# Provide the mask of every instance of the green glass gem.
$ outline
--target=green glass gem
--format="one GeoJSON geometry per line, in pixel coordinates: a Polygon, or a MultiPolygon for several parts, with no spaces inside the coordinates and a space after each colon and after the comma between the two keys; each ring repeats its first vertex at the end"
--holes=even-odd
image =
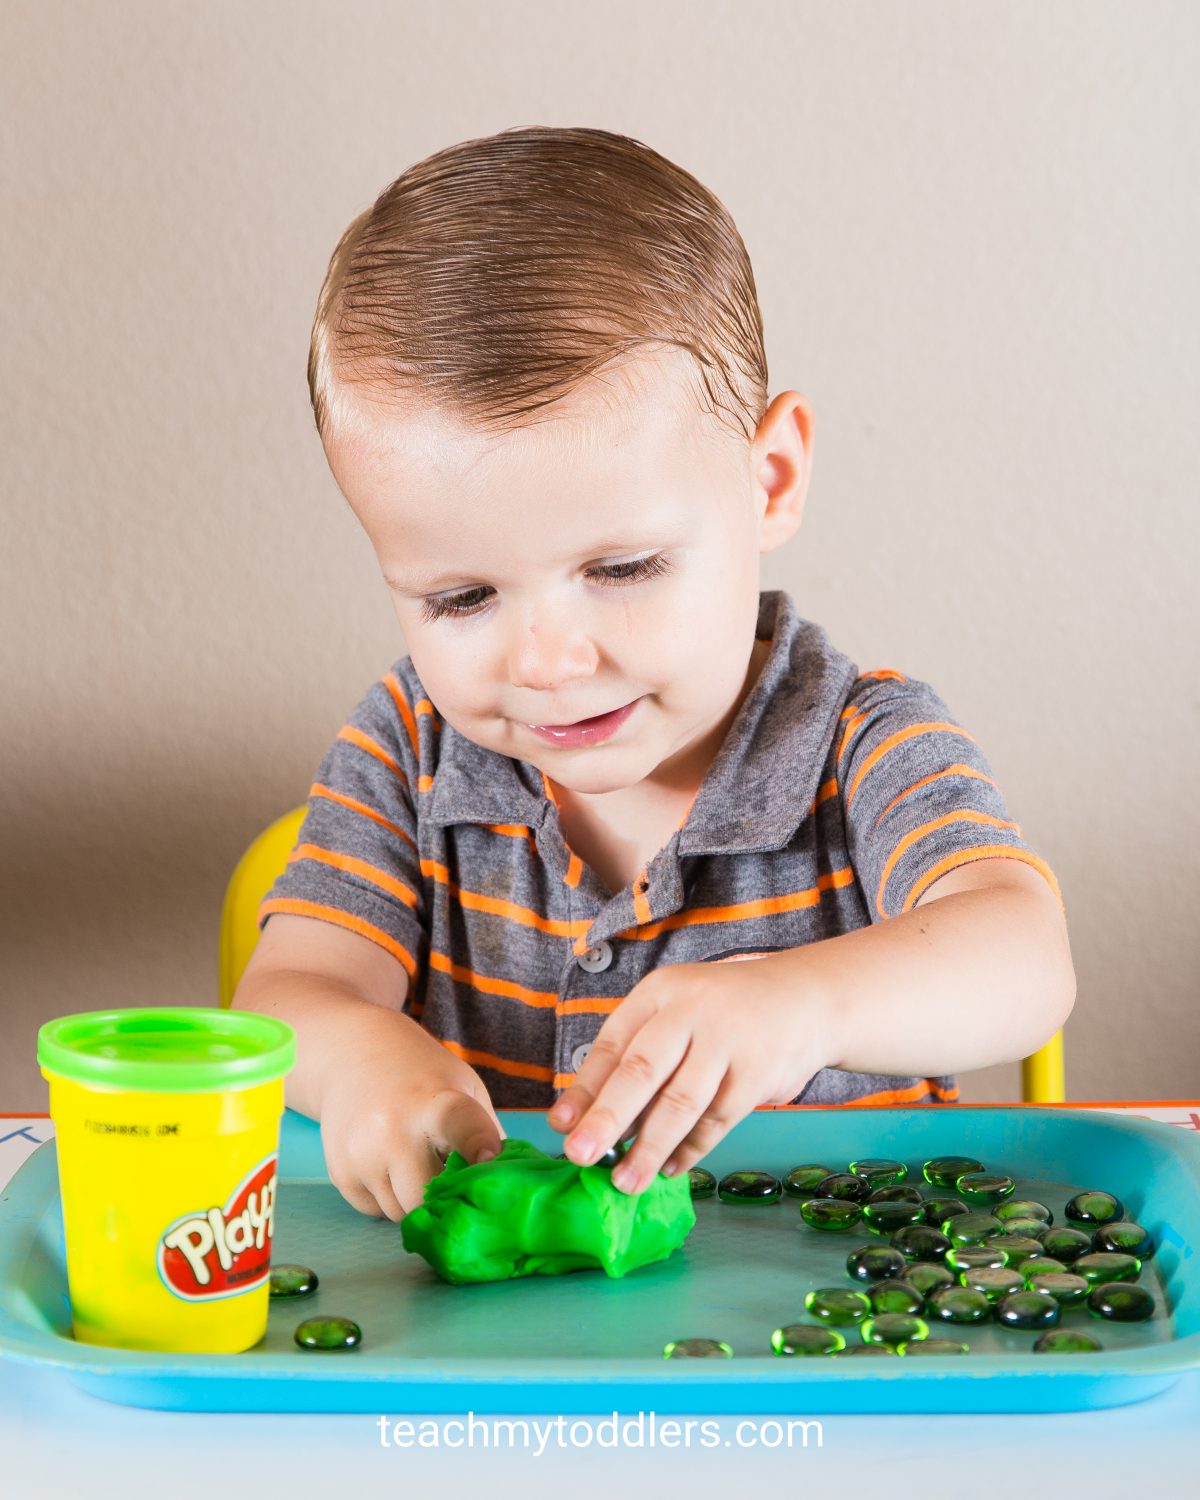
{"type": "Polygon", "coordinates": [[[868,1245],[851,1252],[847,1257],[846,1266],[848,1273],[857,1280],[867,1282],[900,1277],[907,1271],[907,1263],[904,1256],[892,1246],[868,1245]]]}
{"type": "Polygon", "coordinates": [[[763,1171],[742,1170],[728,1173],[720,1179],[717,1190],[719,1199],[724,1202],[741,1203],[777,1203],[783,1194],[780,1180],[771,1174],[763,1171]]]}
{"type": "Polygon", "coordinates": [[[959,1199],[951,1197],[932,1197],[925,1200],[923,1211],[925,1222],[931,1226],[940,1229],[946,1220],[952,1217],[965,1214],[971,1211],[967,1205],[959,1199]]]}
{"type": "Polygon", "coordinates": [[[1006,1267],[979,1267],[961,1272],[961,1284],[966,1288],[982,1292],[990,1302],[995,1303],[1014,1292],[1026,1289],[1025,1281],[1020,1273],[1006,1267]]]}
{"type": "Polygon", "coordinates": [[[317,1274],[309,1268],[299,1264],[284,1263],[271,1266],[269,1276],[269,1299],[297,1298],[310,1295],[316,1291],[319,1284],[317,1274]]]}
{"type": "Polygon", "coordinates": [[[1002,1223],[989,1213],[973,1212],[954,1216],[943,1222],[941,1229],[950,1239],[954,1246],[980,1245],[986,1240],[998,1237],[1002,1231],[1002,1223]]]}
{"type": "Polygon", "coordinates": [[[926,1314],[938,1320],[956,1323],[978,1323],[990,1317],[992,1305],[984,1293],[961,1285],[941,1288],[934,1291],[926,1298],[926,1314]]]}
{"type": "Polygon", "coordinates": [[[865,1178],[849,1173],[832,1173],[819,1183],[814,1192],[815,1197],[829,1197],[861,1203],[866,1201],[872,1190],[872,1184],[865,1178]]]}
{"type": "Polygon", "coordinates": [[[1099,1227],[1093,1234],[1092,1245],[1097,1252],[1116,1252],[1132,1254],[1143,1262],[1154,1255],[1155,1247],[1153,1239],[1140,1224],[1129,1220],[1117,1220],[1099,1227]]]}
{"type": "Polygon", "coordinates": [[[1065,1206],[1065,1217],[1073,1223],[1086,1225],[1094,1228],[1112,1222],[1123,1220],[1125,1216],[1124,1208],[1120,1200],[1111,1194],[1100,1190],[1086,1190],[1073,1196],[1065,1206]]]}
{"type": "Polygon", "coordinates": [[[1054,1258],[1042,1255],[1028,1257],[1021,1261],[1019,1269],[1028,1283],[1036,1276],[1062,1273],[1066,1271],[1066,1264],[1054,1258]]]}
{"type": "Polygon", "coordinates": [[[994,1314],[996,1321],[1007,1327],[1025,1331],[1046,1329],[1057,1323],[1060,1316],[1060,1304],[1051,1296],[1040,1291],[1024,1290],[1011,1293],[996,1303],[994,1314]]]}
{"type": "Polygon", "coordinates": [[[902,1182],[907,1176],[907,1167],[905,1163],[891,1159],[867,1158],[849,1162],[849,1172],[864,1177],[875,1187],[902,1182]]]}
{"type": "Polygon", "coordinates": [[[875,1314],[888,1313],[916,1313],[920,1311],[924,1300],[923,1294],[910,1284],[902,1280],[890,1279],[873,1283],[867,1294],[872,1310],[875,1314]]]}
{"type": "Polygon", "coordinates": [[[1051,1228],[1042,1238],[1042,1251],[1068,1266],[1092,1249],[1091,1239],[1087,1233],[1071,1227],[1065,1226],[1058,1228],[1051,1228]]]}
{"type": "Polygon", "coordinates": [[[923,1165],[923,1175],[926,1181],[934,1186],[951,1189],[955,1189],[959,1177],[964,1174],[983,1170],[983,1164],[973,1158],[960,1156],[945,1156],[927,1160],[923,1165]]]}
{"type": "Polygon", "coordinates": [[[844,1350],[838,1352],[837,1358],[844,1358],[848,1356],[872,1356],[876,1355],[893,1356],[897,1353],[896,1349],[884,1344],[875,1343],[858,1345],[848,1344],[844,1350]]]}
{"type": "Polygon", "coordinates": [[[1102,1344],[1090,1334],[1081,1330],[1069,1329],[1055,1329],[1042,1334],[1033,1344],[1033,1351],[1040,1353],[1065,1353],[1098,1352],[1102,1350],[1102,1344]]]}
{"type": "Polygon", "coordinates": [[[944,1259],[952,1244],[948,1236],[924,1222],[903,1226],[892,1235],[890,1243],[910,1261],[940,1261],[944,1259]]]}
{"type": "Polygon", "coordinates": [[[856,1323],[872,1311],[872,1303],[868,1296],[854,1289],[841,1287],[824,1287],[811,1290],[805,1296],[805,1310],[822,1323],[843,1326],[856,1323]]]}
{"type": "Polygon", "coordinates": [[[668,1342],[664,1347],[664,1358],[696,1357],[701,1358],[732,1358],[733,1350],[729,1344],[722,1341],[708,1338],[690,1338],[684,1340],[668,1342]]]}
{"type": "Polygon", "coordinates": [[[816,1190],[821,1182],[831,1174],[830,1168],[820,1165],[811,1164],[797,1166],[789,1170],[782,1179],[782,1187],[786,1195],[808,1199],[816,1195],[816,1190]]]}
{"type": "Polygon", "coordinates": [[[916,1204],[901,1202],[868,1202],[862,1209],[862,1220],[873,1233],[890,1236],[903,1227],[920,1223],[923,1217],[921,1206],[916,1204]]]}
{"type": "Polygon", "coordinates": [[[946,1256],[946,1264],[959,1273],[982,1268],[1000,1269],[1007,1265],[1007,1256],[1004,1250],[980,1245],[951,1247],[946,1256]]]}
{"type": "Polygon", "coordinates": [[[337,1316],[312,1317],[300,1323],[294,1331],[294,1342],[303,1349],[327,1351],[352,1348],[361,1344],[362,1334],[359,1325],[348,1318],[337,1316]]]}
{"type": "Polygon", "coordinates": [[[960,1341],[936,1337],[931,1337],[898,1345],[897,1351],[902,1357],[914,1354],[923,1355],[965,1354],[969,1353],[969,1345],[960,1341]]]}
{"type": "Polygon", "coordinates": [[[874,1189],[867,1199],[867,1203],[898,1202],[921,1205],[923,1214],[923,1200],[920,1191],[911,1185],[898,1184],[882,1186],[874,1189]]]}
{"type": "Polygon", "coordinates": [[[844,1336],[834,1328],[804,1324],[789,1324],[775,1329],[771,1336],[771,1347],[777,1355],[826,1355],[836,1353],[847,1345],[844,1336]]]}
{"type": "Polygon", "coordinates": [[[806,1224],[816,1229],[833,1231],[844,1230],[858,1223],[862,1216],[862,1207],[857,1203],[843,1199],[819,1197],[805,1200],[800,1207],[800,1213],[806,1224]]]}
{"type": "Polygon", "coordinates": [[[1144,1287],[1118,1283],[1105,1283],[1093,1287],[1087,1295],[1086,1304],[1089,1312],[1110,1320],[1123,1322],[1142,1321],[1153,1317],[1154,1301],[1150,1292],[1144,1287]]]}
{"type": "Polygon", "coordinates": [[[904,1279],[925,1297],[940,1287],[957,1285],[954,1273],[943,1264],[932,1262],[916,1262],[908,1266],[904,1272],[904,1279]]]}
{"type": "Polygon", "coordinates": [[[1053,1224],[1053,1214],[1047,1206],[1036,1200],[1010,1198],[998,1204],[991,1210],[995,1216],[1005,1223],[1013,1219],[1038,1219],[1048,1226],[1053,1224]]]}
{"type": "Polygon", "coordinates": [[[1081,1302],[1090,1290],[1090,1285],[1084,1277],[1066,1271],[1062,1272],[1040,1274],[1029,1279],[1028,1285],[1030,1290],[1037,1290],[1052,1296],[1062,1305],[1071,1305],[1081,1302]]]}
{"type": "Polygon", "coordinates": [[[1050,1226],[1045,1221],[1034,1218],[1011,1218],[1003,1221],[1002,1237],[1023,1238],[1030,1238],[1040,1241],[1049,1230],[1050,1226]]]}
{"type": "Polygon", "coordinates": [[[1039,1240],[1032,1237],[1005,1234],[997,1237],[993,1237],[982,1242],[982,1248],[993,1248],[1003,1250],[1007,1257],[1006,1264],[1015,1267],[1019,1266],[1029,1259],[1042,1256],[1043,1248],[1039,1240]]]}
{"type": "Polygon", "coordinates": [[[912,1314],[900,1313],[880,1313],[864,1321],[860,1326],[863,1343],[879,1343],[894,1347],[900,1344],[929,1337],[929,1325],[925,1320],[912,1314]]]}
{"type": "Polygon", "coordinates": [[[1119,1252],[1093,1252],[1079,1257],[1071,1265],[1073,1272],[1084,1277],[1093,1285],[1116,1281],[1135,1282],[1141,1270],[1141,1262],[1137,1257],[1119,1252]]]}
{"type": "Polygon", "coordinates": [[[689,1169],[688,1173],[690,1192],[692,1199],[702,1199],[710,1197],[715,1193],[717,1184],[715,1176],[706,1169],[697,1166],[689,1169]]]}
{"type": "Polygon", "coordinates": [[[972,1205],[987,1205],[996,1204],[1007,1198],[1015,1191],[1016,1184],[1013,1178],[1003,1175],[978,1172],[964,1174],[959,1177],[955,1185],[956,1193],[972,1205]]]}

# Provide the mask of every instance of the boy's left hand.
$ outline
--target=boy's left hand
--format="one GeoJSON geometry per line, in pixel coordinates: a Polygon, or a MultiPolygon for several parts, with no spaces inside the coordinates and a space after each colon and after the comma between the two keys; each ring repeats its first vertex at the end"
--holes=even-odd
{"type": "Polygon", "coordinates": [[[640,1192],[666,1164],[669,1176],[685,1172],[738,1122],[761,1103],[788,1103],[831,1058],[828,1016],[818,992],[807,993],[775,969],[769,956],[751,961],[665,965],[646,975],[605,1021],[572,1084],[549,1111],[548,1121],[555,1129],[572,1130],[563,1143],[568,1158],[583,1166],[592,1163],[637,1127],[637,1138],[613,1173],[614,1186],[630,1193],[640,1192]]]}

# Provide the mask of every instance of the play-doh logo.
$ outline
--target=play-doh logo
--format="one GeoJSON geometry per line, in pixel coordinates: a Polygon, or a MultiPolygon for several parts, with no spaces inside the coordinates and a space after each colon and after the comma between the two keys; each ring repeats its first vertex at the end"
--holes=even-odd
{"type": "Polygon", "coordinates": [[[277,1156],[274,1152],[253,1168],[234,1190],[225,1207],[213,1207],[183,1215],[166,1229],[158,1241],[157,1260],[159,1274],[169,1291],[185,1300],[202,1301],[239,1295],[263,1285],[269,1275],[276,1183],[277,1156]]]}

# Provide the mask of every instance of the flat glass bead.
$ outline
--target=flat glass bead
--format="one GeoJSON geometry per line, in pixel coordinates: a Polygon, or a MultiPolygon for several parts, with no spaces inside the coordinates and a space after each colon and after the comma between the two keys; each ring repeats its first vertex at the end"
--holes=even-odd
{"type": "Polygon", "coordinates": [[[1036,1200],[1010,1198],[996,1205],[992,1211],[1003,1222],[1013,1219],[1033,1218],[1041,1220],[1047,1225],[1053,1224],[1053,1214],[1047,1206],[1036,1200]]]}
{"type": "Polygon", "coordinates": [[[890,1236],[902,1227],[922,1222],[922,1209],[918,1204],[899,1202],[887,1202],[877,1203],[871,1202],[862,1207],[862,1220],[873,1233],[890,1236]]]}
{"type": "Polygon", "coordinates": [[[1068,1265],[1092,1250],[1091,1238],[1086,1232],[1067,1226],[1050,1229],[1042,1238],[1043,1252],[1068,1265]]]}
{"type": "Polygon", "coordinates": [[[997,1237],[992,1237],[982,1242],[982,1248],[994,1248],[1002,1250],[1006,1256],[1006,1265],[1014,1267],[1020,1266],[1029,1259],[1042,1256],[1043,1247],[1038,1239],[1019,1235],[1002,1235],[997,1237]]]}
{"type": "Polygon", "coordinates": [[[777,1355],[830,1355],[845,1347],[846,1341],[843,1335],[834,1328],[807,1324],[791,1324],[775,1329],[771,1336],[771,1347],[777,1355]]]}
{"type": "Polygon", "coordinates": [[[1003,1221],[1002,1237],[1042,1239],[1051,1228],[1045,1221],[1034,1218],[1011,1218],[1003,1221]]]}
{"type": "Polygon", "coordinates": [[[910,1261],[940,1261],[944,1259],[952,1244],[948,1236],[924,1222],[903,1226],[892,1235],[890,1243],[910,1261]]]}
{"type": "Polygon", "coordinates": [[[963,1287],[982,1292],[993,1304],[1013,1292],[1026,1289],[1025,1281],[1020,1273],[1005,1267],[979,1267],[961,1272],[961,1283],[963,1287]]]}
{"type": "Polygon", "coordinates": [[[806,1224],[816,1229],[833,1231],[844,1230],[858,1223],[862,1216],[862,1208],[858,1203],[843,1199],[818,1197],[806,1200],[800,1205],[800,1213],[806,1224]]]}
{"type": "Polygon", "coordinates": [[[1004,1175],[977,1172],[960,1175],[955,1185],[956,1194],[972,1205],[986,1205],[997,1204],[1015,1192],[1016,1184],[1012,1178],[1004,1175]]]}
{"type": "Polygon", "coordinates": [[[1141,1262],[1134,1256],[1118,1252],[1092,1252],[1076,1259],[1070,1266],[1075,1273],[1083,1276],[1093,1285],[1116,1281],[1135,1282],[1141,1270],[1141,1262]]]}
{"type": "Polygon", "coordinates": [[[889,1245],[868,1245],[852,1251],[847,1257],[846,1266],[848,1273],[857,1280],[867,1282],[900,1277],[907,1270],[907,1262],[901,1252],[889,1245]]]}
{"type": "Polygon", "coordinates": [[[691,1167],[688,1172],[690,1191],[692,1199],[702,1199],[710,1197],[715,1193],[717,1184],[715,1176],[708,1170],[701,1167],[691,1167]]]}
{"type": "Polygon", "coordinates": [[[979,1245],[988,1239],[998,1237],[1002,1231],[1001,1223],[991,1213],[972,1212],[952,1217],[944,1221],[941,1228],[955,1246],[979,1245]]]}
{"type": "Polygon", "coordinates": [[[867,1293],[873,1313],[915,1313],[920,1311],[924,1300],[923,1294],[910,1284],[901,1280],[889,1279],[872,1284],[867,1293]]]}
{"type": "Polygon", "coordinates": [[[849,1172],[865,1177],[874,1187],[900,1183],[907,1177],[907,1167],[905,1163],[896,1160],[879,1158],[867,1158],[849,1162],[849,1172]]]}
{"type": "Polygon", "coordinates": [[[857,1323],[872,1311],[872,1303],[867,1295],[852,1288],[838,1287],[823,1287],[810,1290],[805,1297],[805,1309],[821,1323],[842,1326],[857,1323]]]}
{"type": "Polygon", "coordinates": [[[931,1262],[918,1262],[909,1265],[904,1272],[904,1279],[926,1297],[937,1288],[957,1284],[954,1273],[943,1264],[931,1262]]]}
{"type": "Polygon", "coordinates": [[[990,1317],[992,1305],[984,1293],[960,1285],[941,1288],[934,1291],[926,1298],[926,1314],[934,1320],[965,1324],[982,1322],[990,1317]]]}
{"type": "Polygon", "coordinates": [[[814,1196],[823,1198],[828,1197],[862,1203],[866,1201],[872,1190],[872,1185],[867,1179],[848,1173],[832,1173],[821,1181],[814,1191],[814,1196]]]}
{"type": "Polygon", "coordinates": [[[900,1344],[929,1337],[929,1326],[925,1320],[912,1314],[898,1313],[881,1313],[865,1320],[860,1326],[863,1343],[879,1343],[894,1347],[900,1344]]]}
{"type": "Polygon", "coordinates": [[[969,1353],[969,1345],[960,1341],[936,1337],[904,1343],[898,1346],[897,1351],[901,1356],[917,1355],[957,1355],[969,1353]]]}
{"type": "Polygon", "coordinates": [[[748,1170],[730,1172],[720,1179],[717,1190],[719,1199],[724,1202],[741,1203],[777,1203],[782,1195],[782,1186],[779,1179],[767,1172],[748,1170]]]}
{"type": "Polygon", "coordinates": [[[359,1325],[348,1318],[336,1316],[310,1318],[300,1323],[294,1331],[294,1342],[301,1348],[321,1351],[338,1350],[356,1347],[361,1343],[362,1335],[359,1325]]]}
{"type": "Polygon", "coordinates": [[[919,1190],[909,1185],[897,1184],[887,1185],[873,1189],[867,1201],[868,1203],[891,1202],[901,1202],[923,1206],[924,1201],[919,1190]]]}
{"type": "Polygon", "coordinates": [[[691,1338],[683,1340],[668,1342],[664,1347],[664,1358],[696,1357],[701,1358],[730,1358],[734,1355],[732,1347],[723,1341],[706,1338],[691,1338]]]}
{"type": "Polygon", "coordinates": [[[933,1186],[955,1190],[958,1177],[966,1173],[976,1172],[984,1170],[984,1163],[967,1156],[951,1156],[933,1158],[925,1161],[921,1170],[925,1180],[933,1186]]]}
{"type": "Polygon", "coordinates": [[[269,1299],[297,1298],[310,1295],[318,1289],[319,1281],[316,1273],[309,1268],[298,1264],[284,1263],[271,1266],[269,1276],[269,1299]]]}
{"type": "Polygon", "coordinates": [[[1105,1283],[1092,1288],[1085,1299],[1089,1312],[1113,1321],[1129,1322],[1146,1320],[1153,1316],[1154,1306],[1153,1297],[1146,1288],[1122,1283],[1105,1283]]]}
{"type": "Polygon", "coordinates": [[[896,1349],[884,1344],[848,1344],[844,1350],[838,1352],[837,1358],[845,1358],[849,1356],[873,1356],[877,1355],[890,1356],[896,1355],[896,1349]]]}
{"type": "Polygon", "coordinates": [[[1000,1269],[1007,1265],[1007,1256],[1003,1250],[979,1245],[977,1246],[956,1246],[951,1248],[946,1257],[946,1264],[959,1273],[982,1268],[1000,1269]]]}
{"type": "Polygon", "coordinates": [[[1102,1226],[1095,1231],[1092,1238],[1093,1250],[1100,1252],[1116,1252],[1132,1254],[1143,1262],[1153,1256],[1155,1249],[1154,1240],[1140,1224],[1129,1220],[1117,1220],[1102,1226]]]}
{"type": "Polygon", "coordinates": [[[1054,1258],[1042,1255],[1028,1257],[1021,1262],[1019,1268],[1026,1281],[1031,1281],[1033,1277],[1041,1275],[1062,1273],[1066,1271],[1066,1264],[1054,1258]]]}
{"type": "Polygon", "coordinates": [[[1007,1327],[1025,1331],[1041,1330],[1056,1325],[1060,1316],[1060,1305],[1054,1298],[1045,1293],[1029,1290],[1012,1292],[996,1304],[994,1314],[996,1321],[1007,1327]]]}
{"type": "Polygon", "coordinates": [[[1052,1296],[1062,1305],[1073,1305],[1082,1301],[1090,1289],[1090,1285],[1084,1277],[1066,1271],[1062,1272],[1040,1274],[1028,1280],[1029,1289],[1040,1291],[1052,1296]]]}
{"type": "Polygon", "coordinates": [[[816,1195],[816,1190],[821,1182],[831,1174],[831,1169],[824,1165],[809,1164],[794,1167],[787,1172],[782,1179],[782,1186],[785,1194],[806,1199],[816,1195]]]}
{"type": "Polygon", "coordinates": [[[1074,1224],[1084,1224],[1093,1228],[1125,1218],[1125,1211],[1121,1201],[1111,1194],[1100,1190],[1086,1190],[1073,1196],[1065,1206],[1065,1217],[1074,1224]]]}
{"type": "Polygon", "coordinates": [[[932,1197],[925,1200],[923,1208],[924,1221],[933,1227],[940,1229],[948,1218],[972,1212],[962,1200],[951,1197],[932,1197]]]}
{"type": "Polygon", "coordinates": [[[1033,1344],[1033,1351],[1040,1353],[1067,1353],[1100,1352],[1103,1348],[1102,1344],[1090,1334],[1082,1330],[1070,1329],[1055,1329],[1042,1334],[1033,1344]]]}

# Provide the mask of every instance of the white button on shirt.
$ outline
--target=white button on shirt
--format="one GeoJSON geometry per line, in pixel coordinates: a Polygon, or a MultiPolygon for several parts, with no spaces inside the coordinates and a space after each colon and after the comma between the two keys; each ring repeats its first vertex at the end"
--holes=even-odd
{"type": "Polygon", "coordinates": [[[572,1051],[570,1062],[572,1072],[578,1072],[591,1050],[593,1044],[589,1042],[578,1046],[572,1051]]]}
{"type": "Polygon", "coordinates": [[[611,965],[613,958],[613,951],[611,945],[606,941],[602,941],[583,954],[577,956],[577,964],[588,973],[598,973],[604,971],[611,965]]]}

